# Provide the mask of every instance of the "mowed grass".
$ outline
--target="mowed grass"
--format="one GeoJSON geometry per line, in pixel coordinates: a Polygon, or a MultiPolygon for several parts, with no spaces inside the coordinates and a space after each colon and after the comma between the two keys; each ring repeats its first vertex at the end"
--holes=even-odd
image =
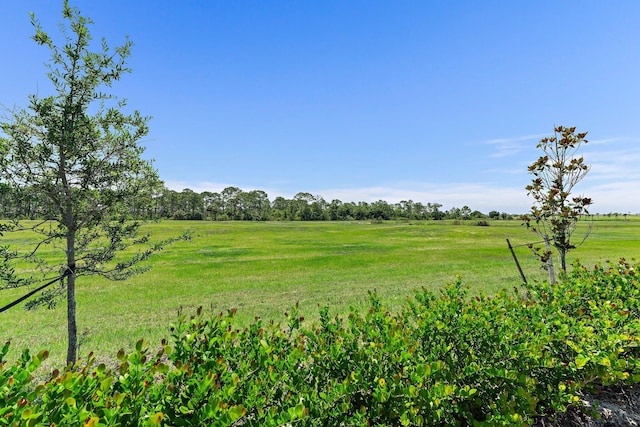
{"type": "MultiPolygon", "coordinates": [[[[436,289],[460,276],[473,292],[481,291],[492,294],[503,288],[511,289],[522,282],[506,243],[508,237],[514,246],[536,241],[536,236],[515,221],[492,221],[489,227],[476,226],[474,221],[455,223],[449,221],[365,222],[207,222],[166,221],[144,225],[156,241],[190,231],[193,240],[177,243],[154,255],[149,262],[153,270],[123,282],[110,282],[97,276],[79,278],[77,291],[80,356],[92,351],[105,358],[113,357],[119,348],[131,348],[137,339],[144,337],[154,343],[169,335],[168,327],[182,311],[190,315],[199,305],[215,312],[237,308],[240,322],[246,324],[256,317],[282,321],[284,312],[297,303],[302,315],[311,322],[317,318],[319,306],[329,306],[333,313],[345,313],[351,305],[361,309],[367,302],[367,292],[375,290],[389,307],[397,307],[416,288],[436,289]]],[[[35,351],[47,348],[52,353],[51,363],[58,365],[64,360],[66,349],[66,304],[62,301],[54,310],[25,311],[22,305],[0,314],[0,340],[12,340],[13,358],[25,347],[35,351]]],[[[589,239],[578,249],[570,254],[570,262],[578,258],[584,264],[601,263],[621,257],[634,258],[640,254],[640,218],[630,217],[626,219],[595,221],[589,239]]],[[[525,246],[516,246],[516,252],[528,280],[542,280],[547,276],[525,246]]],[[[8,234],[1,238],[0,243],[28,246],[29,236],[8,234]]],[[[5,304],[26,293],[25,289],[0,291],[0,304],[5,304]]]]}

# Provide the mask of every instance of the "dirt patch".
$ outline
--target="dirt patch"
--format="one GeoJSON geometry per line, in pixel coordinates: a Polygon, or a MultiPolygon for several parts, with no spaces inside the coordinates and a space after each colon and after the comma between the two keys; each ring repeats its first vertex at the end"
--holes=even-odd
{"type": "Polygon", "coordinates": [[[554,420],[539,419],[533,426],[538,427],[609,427],[617,427],[640,426],[640,386],[619,388],[607,388],[596,394],[582,396],[583,408],[577,407],[571,408],[567,413],[561,414],[554,420]]]}

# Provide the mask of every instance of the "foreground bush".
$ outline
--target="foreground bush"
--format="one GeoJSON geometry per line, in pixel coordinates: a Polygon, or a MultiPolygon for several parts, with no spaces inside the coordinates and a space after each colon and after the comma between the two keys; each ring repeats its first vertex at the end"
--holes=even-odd
{"type": "MultiPolygon", "coordinates": [[[[529,425],[538,416],[550,417],[578,403],[577,392],[609,385],[640,382],[640,286],[635,267],[621,259],[620,264],[590,269],[578,266],[553,288],[544,282],[511,294],[505,291],[494,297],[469,296],[459,280],[436,294],[423,289],[407,300],[398,313],[391,313],[374,294],[370,295],[370,308],[364,314],[353,310],[345,317],[332,316],[323,308],[318,324],[303,329],[297,309],[288,314],[286,324],[266,323],[258,319],[246,329],[234,326],[234,312],[212,316],[199,311],[192,318],[181,317],[171,330],[172,341],[152,349],[140,340],[131,354],[118,353],[114,367],[95,363],[92,357],[60,372],[54,371],[48,380],[36,384],[33,375],[47,352],[32,356],[26,350],[16,364],[0,364],[0,425],[55,425],[118,426],[141,425],[192,426],[274,426],[294,424],[308,426],[429,425],[529,425]]],[[[0,352],[1,361],[8,351],[8,343],[0,352]]]]}

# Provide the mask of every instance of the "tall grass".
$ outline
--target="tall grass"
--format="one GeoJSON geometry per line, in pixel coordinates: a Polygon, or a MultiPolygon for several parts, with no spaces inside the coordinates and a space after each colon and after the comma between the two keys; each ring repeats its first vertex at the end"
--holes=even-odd
{"type": "MultiPolygon", "coordinates": [[[[396,306],[417,287],[436,288],[453,281],[459,274],[473,292],[481,289],[490,294],[519,285],[521,280],[505,241],[510,238],[528,280],[544,280],[545,274],[523,244],[535,241],[536,236],[524,229],[518,221],[492,221],[489,227],[475,226],[475,222],[456,223],[444,221],[367,223],[363,222],[190,222],[164,221],[143,226],[158,240],[190,230],[193,237],[191,241],[176,243],[150,259],[151,271],[123,282],[110,282],[98,277],[84,277],[79,280],[77,290],[80,355],[93,351],[100,355],[111,356],[121,347],[129,347],[141,336],[158,343],[166,334],[168,326],[180,311],[202,306],[219,311],[237,307],[240,321],[247,322],[255,317],[280,320],[287,309],[297,303],[307,319],[316,319],[319,306],[329,306],[331,311],[340,312],[351,306],[365,306],[367,291],[374,289],[390,308],[396,306]]],[[[11,339],[14,357],[21,348],[50,349],[54,363],[64,360],[66,341],[65,305],[62,301],[57,308],[50,310],[25,311],[20,305],[0,315],[0,340],[11,339]]],[[[595,221],[589,240],[568,255],[570,262],[578,258],[587,265],[621,257],[634,258],[640,253],[640,221],[633,216],[624,220],[595,221]]],[[[0,291],[0,304],[4,305],[27,291],[26,289],[0,291]]],[[[26,249],[29,237],[7,234],[0,243],[18,244],[26,249]]]]}

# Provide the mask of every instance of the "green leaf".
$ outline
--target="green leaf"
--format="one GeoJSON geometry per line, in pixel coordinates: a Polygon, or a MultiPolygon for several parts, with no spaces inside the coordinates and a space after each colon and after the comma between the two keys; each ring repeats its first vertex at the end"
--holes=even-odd
{"type": "Polygon", "coordinates": [[[604,357],[597,362],[602,366],[611,367],[611,361],[608,357],[604,357]]]}
{"type": "Polygon", "coordinates": [[[575,359],[575,363],[577,368],[580,369],[584,368],[584,367],[590,360],[590,358],[585,356],[581,354],[575,359]]]}
{"type": "Polygon", "coordinates": [[[247,413],[247,409],[241,404],[239,405],[235,405],[229,408],[228,413],[233,423],[234,422],[235,422],[242,417],[247,413]]]}
{"type": "Polygon", "coordinates": [[[300,403],[295,406],[294,411],[295,418],[298,419],[303,418],[305,410],[304,404],[302,403],[300,403]]]}
{"type": "Polygon", "coordinates": [[[65,401],[67,405],[75,409],[76,407],[76,400],[72,397],[68,397],[65,401]]]}
{"type": "Polygon", "coordinates": [[[110,387],[114,380],[112,377],[107,377],[100,382],[100,390],[104,392],[105,391],[110,387]]]}

